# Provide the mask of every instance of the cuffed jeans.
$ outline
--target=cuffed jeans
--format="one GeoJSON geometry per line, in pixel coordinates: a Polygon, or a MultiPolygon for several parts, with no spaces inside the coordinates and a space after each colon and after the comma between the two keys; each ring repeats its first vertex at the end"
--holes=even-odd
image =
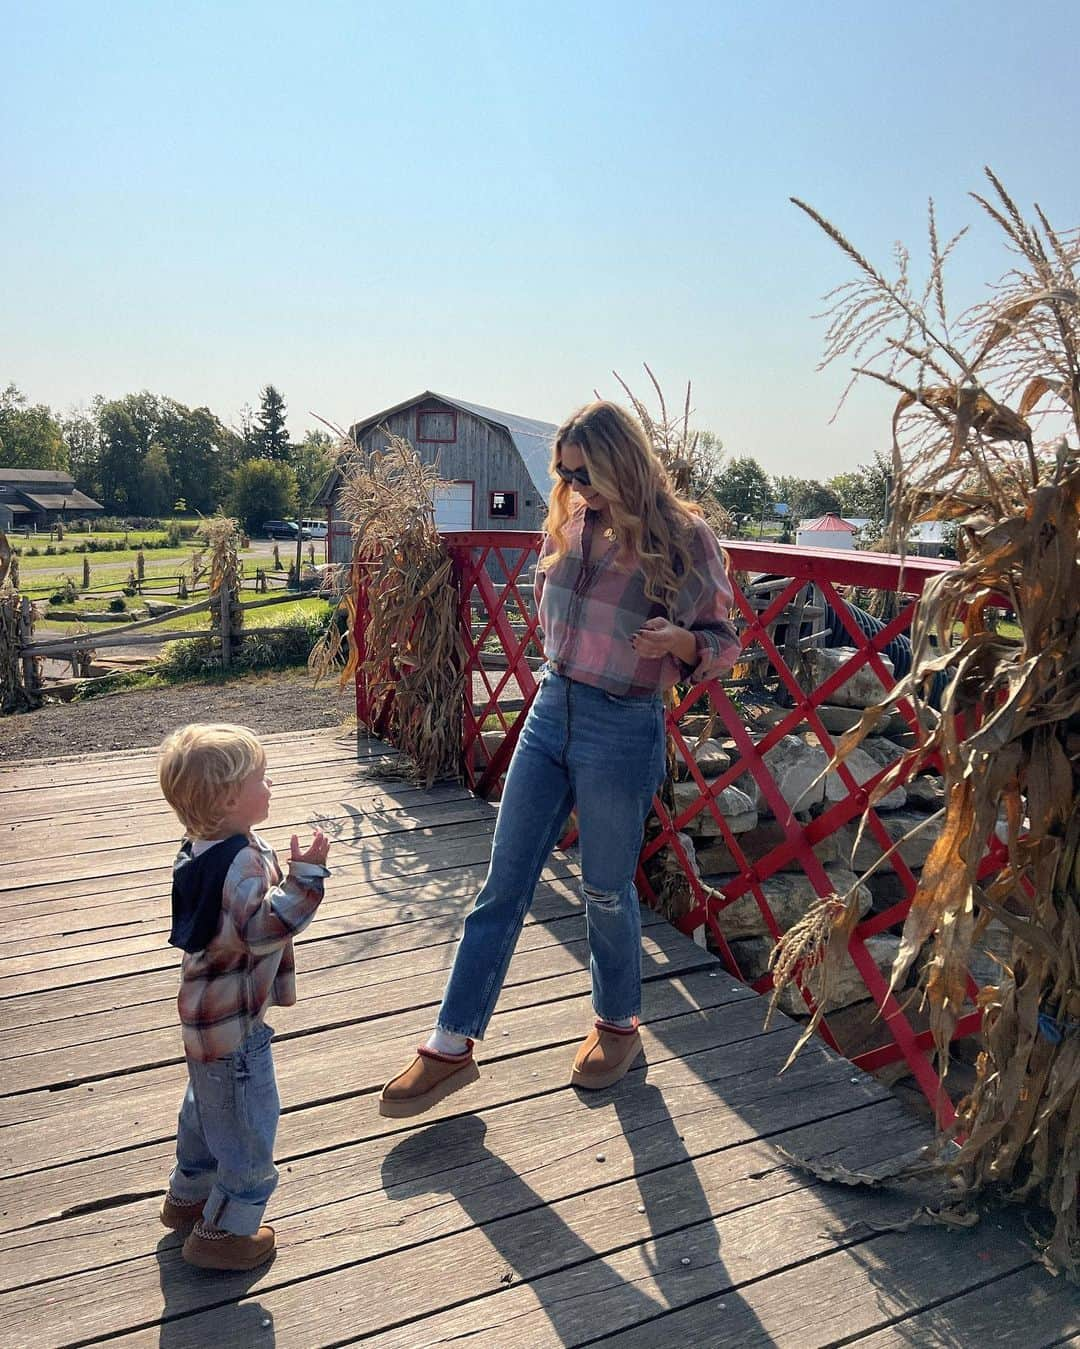
{"type": "Polygon", "coordinates": [[[179,1202],[190,1203],[204,1200],[203,1219],[212,1226],[240,1236],[257,1233],[267,1203],[276,1186],[278,1174],[272,1159],[280,1106],[271,1051],[272,1030],[260,1023],[231,1055],[208,1062],[188,1061],[189,1081],[179,1115],[175,1168],[170,1176],[169,1191],[179,1202]]]}
{"type": "Polygon", "coordinates": [[[665,772],[665,738],[662,697],[620,697],[562,676],[546,668],[509,767],[500,806],[487,878],[466,920],[438,1017],[438,1026],[459,1035],[481,1040],[490,1020],[541,871],[562,832],[571,808],[576,804],[594,1009],[601,1019],[617,1021],[640,1012],[641,936],[639,904],[634,879],[646,815],[665,772]]]}

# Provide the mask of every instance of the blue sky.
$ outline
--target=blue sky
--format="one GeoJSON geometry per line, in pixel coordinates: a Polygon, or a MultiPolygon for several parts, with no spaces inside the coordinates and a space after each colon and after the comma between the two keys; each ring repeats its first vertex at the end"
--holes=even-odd
{"type": "Polygon", "coordinates": [[[934,196],[943,232],[972,222],[954,269],[954,302],[962,308],[1009,264],[992,228],[966,196],[990,162],[1024,206],[1037,199],[1060,227],[1080,224],[1077,160],[1079,6],[1048,0],[1032,12],[1000,0],[951,3],[700,3],[406,0],[402,3],[172,3],[126,0],[0,2],[7,56],[0,94],[6,184],[0,218],[0,380],[58,408],[144,388],[212,408],[230,423],[268,380],[286,393],[294,435],[322,416],[345,423],[428,388],[555,422],[593,393],[617,394],[612,368],[643,388],[646,360],[675,399],[692,378],[697,422],[772,471],[824,477],[867,459],[888,441],[889,396],[865,389],[828,425],[846,376],[837,367],[820,374],[820,295],[849,276],[843,257],[787,199],[806,197],[882,263],[899,237],[921,258],[927,196],[934,196]]]}

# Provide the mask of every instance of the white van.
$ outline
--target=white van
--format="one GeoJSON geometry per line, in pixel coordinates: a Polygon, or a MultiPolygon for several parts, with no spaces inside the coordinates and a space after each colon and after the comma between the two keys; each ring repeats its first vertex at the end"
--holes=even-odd
{"type": "Polygon", "coordinates": [[[306,537],[313,539],[323,539],[327,537],[328,531],[327,523],[325,519],[304,519],[300,523],[306,537]]]}

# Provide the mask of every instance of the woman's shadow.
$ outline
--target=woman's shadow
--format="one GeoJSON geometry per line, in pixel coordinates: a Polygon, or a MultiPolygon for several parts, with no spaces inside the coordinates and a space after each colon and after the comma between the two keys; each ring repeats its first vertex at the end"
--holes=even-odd
{"type": "MultiPolygon", "coordinates": [[[[502,1280],[508,1289],[527,1282],[561,1342],[568,1345],[597,1334],[646,1323],[692,1301],[729,1289],[711,1208],[660,1091],[637,1074],[608,1091],[576,1093],[583,1109],[609,1109],[633,1156],[633,1174],[619,1182],[627,1192],[610,1210],[612,1217],[598,1251],[558,1214],[561,1198],[549,1203],[486,1144],[487,1124],[479,1116],[461,1116],[408,1134],[383,1160],[383,1186],[388,1198],[407,1202],[425,1194],[454,1200],[500,1255],[507,1268],[502,1280]],[[628,1279],[620,1273],[610,1257],[636,1246],[660,1296],[642,1291],[640,1265],[628,1279]],[[621,1231],[618,1214],[635,1210],[646,1217],[621,1231]]],[[[582,1150],[582,1186],[565,1185],[566,1200],[589,1191],[596,1177],[591,1146],[582,1150]]],[[[492,1289],[458,1287],[459,1297],[480,1296],[492,1289]]],[[[601,1212],[610,1200],[607,1186],[597,1189],[596,1200],[601,1212]]],[[[504,1314],[496,1300],[489,1313],[495,1325],[504,1314]]],[[[545,1161],[558,1161],[553,1150],[545,1161]]]]}

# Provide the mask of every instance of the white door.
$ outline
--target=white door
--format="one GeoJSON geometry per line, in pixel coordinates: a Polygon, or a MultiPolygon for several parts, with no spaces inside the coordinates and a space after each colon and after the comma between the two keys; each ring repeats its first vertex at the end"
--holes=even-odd
{"type": "Polygon", "coordinates": [[[469,483],[449,483],[436,488],[434,502],[436,528],[441,532],[467,531],[473,529],[473,485],[469,483]]]}

